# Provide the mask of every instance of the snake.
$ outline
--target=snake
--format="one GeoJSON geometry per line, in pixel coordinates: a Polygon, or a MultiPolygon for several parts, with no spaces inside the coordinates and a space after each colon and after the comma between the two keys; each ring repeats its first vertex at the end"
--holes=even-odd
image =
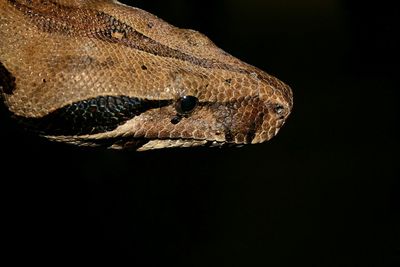
{"type": "Polygon", "coordinates": [[[155,149],[203,146],[218,147],[227,145],[240,146],[265,142],[275,136],[284,124],[293,107],[293,92],[287,84],[259,69],[236,58],[215,45],[208,37],[194,30],[178,28],[143,10],[120,3],[114,0],[0,0],[0,99],[13,119],[25,129],[49,140],[82,146],[143,151],[155,149]]]}

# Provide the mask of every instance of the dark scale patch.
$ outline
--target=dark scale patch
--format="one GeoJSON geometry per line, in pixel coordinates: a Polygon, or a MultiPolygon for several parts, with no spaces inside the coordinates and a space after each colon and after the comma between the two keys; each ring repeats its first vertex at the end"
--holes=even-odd
{"type": "Polygon", "coordinates": [[[259,113],[255,119],[251,124],[246,135],[246,142],[247,144],[251,144],[254,139],[256,135],[256,133],[262,126],[264,120],[265,114],[266,113],[259,113]]]}
{"type": "Polygon", "coordinates": [[[231,84],[232,83],[232,79],[230,78],[231,79],[227,79],[224,81],[228,84],[231,84]]]}
{"type": "Polygon", "coordinates": [[[228,143],[233,143],[235,140],[234,136],[231,130],[229,129],[225,129],[225,141],[228,143]]]}
{"type": "Polygon", "coordinates": [[[123,96],[102,96],[96,98],[85,100],[68,105],[56,110],[45,116],[40,118],[33,118],[17,117],[16,119],[21,122],[29,128],[42,134],[55,136],[64,135],[68,136],[73,135],[78,135],[95,134],[114,130],[120,125],[138,115],[148,110],[170,105],[171,101],[165,100],[159,101],[149,100],[145,100],[123,96]]]}
{"type": "Polygon", "coordinates": [[[171,120],[171,123],[175,125],[179,123],[182,119],[183,118],[182,116],[178,114],[179,115],[174,116],[171,120]]]}
{"type": "Polygon", "coordinates": [[[251,144],[251,143],[254,139],[256,135],[256,131],[257,127],[256,128],[256,123],[252,123],[252,124],[246,135],[246,142],[247,144],[251,144]]]}
{"type": "Polygon", "coordinates": [[[0,61],[0,91],[4,93],[9,95],[13,94],[14,91],[16,87],[15,78],[6,68],[0,61]]]}
{"type": "Polygon", "coordinates": [[[151,29],[154,27],[154,23],[152,22],[148,22],[147,25],[148,28],[151,29]]]}

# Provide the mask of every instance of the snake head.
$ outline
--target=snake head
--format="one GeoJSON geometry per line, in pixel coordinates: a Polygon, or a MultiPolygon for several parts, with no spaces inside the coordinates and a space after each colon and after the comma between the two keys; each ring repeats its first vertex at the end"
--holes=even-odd
{"type": "Polygon", "coordinates": [[[276,135],[285,122],[291,111],[293,104],[292,92],[289,86],[260,70],[243,63],[237,67],[243,71],[229,72],[224,71],[218,76],[216,71],[200,72],[191,72],[186,69],[179,69],[169,72],[166,84],[156,95],[150,95],[145,99],[124,96],[108,97],[100,97],[75,104],[54,113],[48,119],[52,123],[53,134],[46,137],[56,140],[83,145],[103,145],[116,149],[134,149],[141,151],[166,148],[204,146],[239,146],[266,142],[276,135]]]}
{"type": "Polygon", "coordinates": [[[119,149],[130,148],[145,150],[174,147],[238,145],[261,143],[275,136],[291,112],[293,101],[291,89],[281,81],[256,68],[245,63],[223,51],[204,35],[192,30],[179,29],[142,10],[122,5],[115,1],[99,1],[99,5],[91,1],[15,1],[1,1],[0,16],[0,93],[13,117],[30,129],[52,140],[80,145],[103,146],[119,149]]]}

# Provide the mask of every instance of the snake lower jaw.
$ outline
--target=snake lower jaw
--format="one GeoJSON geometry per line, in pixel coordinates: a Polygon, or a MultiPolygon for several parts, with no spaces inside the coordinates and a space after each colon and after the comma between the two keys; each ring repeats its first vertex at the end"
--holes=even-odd
{"type": "MultiPolygon", "coordinates": [[[[154,140],[150,141],[146,144],[135,150],[140,151],[144,151],[161,149],[170,148],[170,149],[175,148],[181,148],[200,147],[198,146],[207,147],[212,147],[212,148],[216,147],[220,148],[233,147],[237,148],[242,147],[246,144],[241,144],[225,142],[214,141],[202,140],[185,139],[181,140],[167,139],[165,140],[154,140]]],[[[110,148],[116,148],[115,146],[110,148]]]]}
{"type": "Polygon", "coordinates": [[[239,143],[222,141],[199,139],[157,139],[135,138],[130,137],[122,138],[107,138],[103,139],[89,138],[83,136],[71,138],[70,136],[43,136],[51,141],[84,147],[102,147],[114,150],[134,150],[140,152],[152,150],[180,148],[203,147],[208,147],[212,148],[217,147],[221,148],[234,147],[236,148],[245,146],[245,143],[239,143]]]}

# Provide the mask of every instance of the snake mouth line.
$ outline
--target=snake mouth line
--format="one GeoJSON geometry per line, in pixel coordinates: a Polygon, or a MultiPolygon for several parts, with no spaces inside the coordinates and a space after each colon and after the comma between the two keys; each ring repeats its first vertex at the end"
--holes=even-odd
{"type": "Polygon", "coordinates": [[[244,144],[223,141],[189,138],[179,139],[181,138],[174,138],[156,139],[127,137],[99,138],[63,136],[42,136],[56,142],[62,142],[72,144],[78,144],[82,146],[93,147],[99,147],[113,149],[123,149],[143,151],[151,149],[174,148],[180,148],[200,146],[205,147],[217,147],[221,148],[242,147],[244,144]]]}
{"type": "MultiPolygon", "coordinates": [[[[207,140],[201,139],[154,139],[149,141],[138,148],[136,148],[137,151],[141,151],[157,149],[170,148],[179,148],[202,147],[217,147],[222,148],[235,147],[239,147],[242,145],[235,143],[231,143],[224,141],[207,140]]],[[[109,148],[115,148],[114,146],[109,148]]]]}

